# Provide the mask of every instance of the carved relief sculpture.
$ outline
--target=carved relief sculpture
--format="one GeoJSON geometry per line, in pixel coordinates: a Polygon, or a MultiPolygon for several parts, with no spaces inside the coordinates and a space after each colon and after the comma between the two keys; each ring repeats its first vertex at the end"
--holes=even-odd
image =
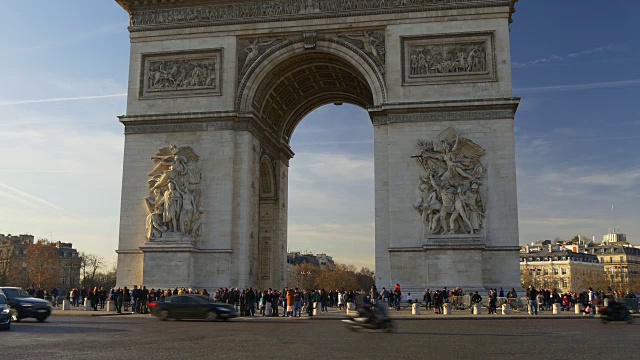
{"type": "Polygon", "coordinates": [[[272,44],[277,41],[282,39],[260,39],[256,38],[247,45],[244,49],[245,54],[244,58],[244,62],[241,70],[241,74],[244,74],[255,61],[263,52],[261,52],[261,48],[263,49],[267,46],[272,44]]]}
{"type": "Polygon", "coordinates": [[[493,42],[494,33],[474,33],[470,34],[459,34],[403,38],[403,79],[405,84],[440,83],[492,81],[496,81],[493,42]]]}
{"type": "Polygon", "coordinates": [[[173,144],[166,148],[161,148],[153,159],[156,167],[149,174],[150,178],[148,184],[150,195],[145,200],[148,213],[146,224],[146,236],[149,241],[160,241],[165,242],[188,241],[192,242],[201,235],[201,216],[204,211],[201,207],[200,191],[201,175],[198,163],[199,158],[190,147],[179,148],[173,144]]]}
{"type": "Polygon", "coordinates": [[[199,51],[183,53],[143,54],[143,72],[141,76],[141,98],[150,97],[164,97],[220,94],[220,82],[221,49],[211,51],[199,51]]]}
{"type": "Polygon", "coordinates": [[[420,9],[426,6],[437,6],[441,8],[447,4],[458,5],[464,3],[480,2],[483,0],[273,0],[269,1],[261,1],[197,6],[181,8],[175,8],[144,10],[134,11],[131,16],[130,22],[132,26],[148,26],[184,23],[223,22],[238,22],[238,20],[260,17],[265,18],[270,18],[282,16],[305,15],[334,15],[338,13],[348,13],[355,12],[370,13],[375,11],[396,10],[400,8],[412,8],[420,9]]]}
{"type": "Polygon", "coordinates": [[[422,75],[426,76],[439,74],[460,73],[484,73],[486,70],[486,51],[484,43],[474,43],[470,44],[415,47],[410,48],[411,76],[422,75]]]}
{"type": "Polygon", "coordinates": [[[379,31],[365,31],[347,34],[340,34],[339,37],[345,39],[366,53],[380,70],[383,74],[385,69],[385,32],[381,30],[379,31]]]}
{"type": "Polygon", "coordinates": [[[450,234],[478,234],[483,228],[485,209],[480,190],[481,192],[485,170],[480,160],[485,154],[485,150],[470,140],[462,137],[454,128],[450,127],[441,133],[435,141],[418,141],[419,154],[414,157],[424,171],[419,185],[420,199],[413,207],[421,216],[426,236],[450,234]]]}

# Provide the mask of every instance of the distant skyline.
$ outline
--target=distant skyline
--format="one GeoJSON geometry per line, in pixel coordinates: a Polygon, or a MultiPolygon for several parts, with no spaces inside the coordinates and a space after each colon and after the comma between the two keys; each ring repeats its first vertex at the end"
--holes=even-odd
{"type": "MultiPolygon", "coordinates": [[[[128,16],[114,1],[69,0],[53,2],[26,0],[3,3],[0,22],[4,35],[0,40],[0,77],[4,86],[0,88],[0,151],[6,154],[0,173],[0,234],[30,233],[37,237],[73,243],[76,249],[115,260],[118,240],[124,134],[115,116],[125,114],[129,59],[128,16]]],[[[516,144],[520,237],[521,245],[541,239],[571,238],[577,234],[600,240],[612,225],[611,206],[615,206],[615,223],[633,244],[640,244],[640,125],[640,66],[640,45],[636,21],[640,16],[639,4],[618,0],[604,2],[569,0],[524,0],[517,3],[511,34],[514,96],[523,98],[516,116],[516,144]]],[[[296,155],[290,163],[288,249],[333,255],[335,261],[374,268],[373,128],[366,110],[347,104],[322,106],[305,118],[294,132],[291,145],[296,155]]]]}

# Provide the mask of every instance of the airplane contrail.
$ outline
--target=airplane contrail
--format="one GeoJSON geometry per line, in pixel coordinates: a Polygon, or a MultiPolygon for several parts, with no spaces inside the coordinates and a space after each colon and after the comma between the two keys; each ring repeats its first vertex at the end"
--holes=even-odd
{"type": "Polygon", "coordinates": [[[62,98],[39,99],[29,100],[21,100],[0,102],[0,106],[15,105],[29,104],[38,103],[61,102],[70,101],[77,101],[86,100],[101,99],[110,98],[125,97],[128,95],[125,93],[118,94],[101,95],[93,96],[76,97],[62,98]]]}
{"type": "Polygon", "coordinates": [[[562,91],[581,90],[590,89],[609,88],[640,85],[640,79],[636,79],[632,80],[592,83],[550,86],[535,87],[521,88],[514,88],[512,92],[519,93],[534,93],[552,91],[562,91]]]}
{"type": "Polygon", "coordinates": [[[41,204],[60,211],[64,211],[64,209],[58,206],[47,201],[30,194],[18,189],[3,183],[0,183],[0,189],[4,188],[5,189],[15,194],[13,196],[18,196],[27,201],[29,200],[33,200],[41,204]]]}

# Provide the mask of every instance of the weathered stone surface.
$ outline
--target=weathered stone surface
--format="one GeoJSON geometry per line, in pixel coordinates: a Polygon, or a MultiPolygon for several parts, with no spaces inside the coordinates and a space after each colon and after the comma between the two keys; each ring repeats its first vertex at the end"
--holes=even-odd
{"type": "MultiPolygon", "coordinates": [[[[512,98],[509,33],[509,21],[514,4],[509,1],[395,1],[299,1],[277,0],[265,1],[118,1],[132,13],[130,71],[127,115],[120,118],[126,130],[118,262],[118,286],[145,285],[149,288],[188,287],[212,289],[219,287],[283,287],[286,283],[288,187],[288,160],[294,155],[288,145],[295,127],[310,110],[327,103],[346,102],[368,109],[374,126],[376,230],[376,281],[379,288],[401,283],[404,292],[420,293],[426,288],[460,286],[471,291],[491,287],[519,287],[514,121],[518,100],[512,98]],[[428,178],[424,167],[416,165],[417,141],[438,139],[449,128],[484,152],[473,163],[482,167],[482,175],[471,181],[469,159],[452,161],[456,180],[471,193],[475,181],[483,202],[475,201],[478,222],[454,220],[454,229],[425,235],[424,221],[415,209],[421,177],[428,178]],[[150,158],[171,144],[190,148],[198,157],[201,229],[186,241],[158,241],[164,233],[149,234],[147,228],[150,158]]],[[[450,167],[443,157],[447,170],[437,174],[439,186],[450,167]]],[[[464,215],[472,210],[467,200],[464,215]]]]}

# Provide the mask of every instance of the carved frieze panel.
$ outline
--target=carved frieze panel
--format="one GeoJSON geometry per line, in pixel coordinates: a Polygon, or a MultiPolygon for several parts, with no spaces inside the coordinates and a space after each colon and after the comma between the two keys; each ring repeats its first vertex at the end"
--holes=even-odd
{"type": "Polygon", "coordinates": [[[264,21],[273,21],[280,17],[289,17],[320,18],[330,16],[340,16],[373,14],[389,12],[406,11],[423,11],[425,7],[450,8],[456,8],[472,6],[484,6],[509,5],[508,1],[488,3],[482,0],[270,0],[266,1],[245,2],[205,5],[179,8],[165,8],[133,11],[130,21],[132,26],[139,27],[156,26],[182,24],[221,23],[240,23],[256,19],[264,21]]]}
{"type": "Polygon", "coordinates": [[[140,98],[201,96],[208,95],[221,95],[222,77],[221,69],[222,61],[222,49],[165,53],[143,54],[140,81],[140,98]]]}
{"type": "Polygon", "coordinates": [[[422,220],[425,238],[442,237],[447,238],[453,235],[463,235],[473,237],[477,237],[484,226],[485,221],[485,205],[482,194],[484,180],[486,170],[481,161],[485,154],[485,150],[471,140],[464,137],[457,129],[450,127],[439,134],[437,138],[418,141],[419,153],[413,157],[424,172],[420,177],[421,181],[418,187],[420,195],[418,202],[413,205],[414,209],[420,214],[422,220]]]}
{"type": "Polygon", "coordinates": [[[489,32],[485,33],[450,34],[443,35],[416,37],[402,37],[403,59],[403,85],[438,83],[483,82],[496,80],[494,40],[494,33],[489,32]]]}

